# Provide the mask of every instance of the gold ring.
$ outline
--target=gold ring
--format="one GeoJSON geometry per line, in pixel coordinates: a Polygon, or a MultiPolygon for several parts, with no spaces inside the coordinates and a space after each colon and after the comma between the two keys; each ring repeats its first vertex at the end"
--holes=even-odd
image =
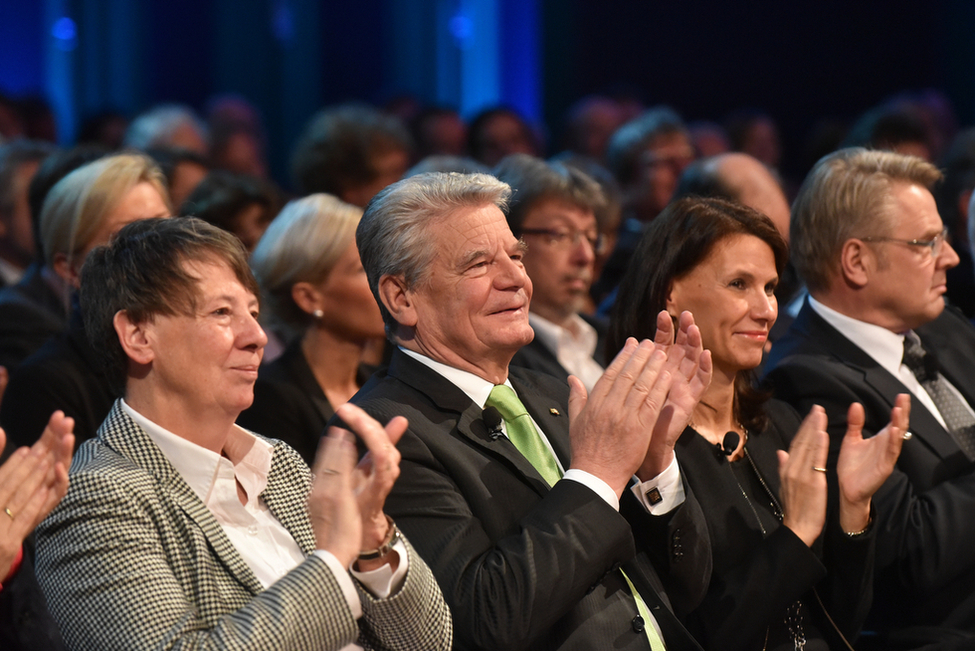
{"type": "Polygon", "coordinates": [[[8,508],[5,508],[4,511],[11,519],[12,520],[14,519],[14,515],[12,511],[8,508]]]}
{"type": "Polygon", "coordinates": [[[321,470],[321,474],[330,475],[337,475],[341,473],[338,470],[326,468],[321,470]]]}
{"type": "Polygon", "coordinates": [[[825,473],[828,471],[826,470],[828,469],[824,468],[814,466],[811,468],[815,471],[817,471],[825,473]]]}

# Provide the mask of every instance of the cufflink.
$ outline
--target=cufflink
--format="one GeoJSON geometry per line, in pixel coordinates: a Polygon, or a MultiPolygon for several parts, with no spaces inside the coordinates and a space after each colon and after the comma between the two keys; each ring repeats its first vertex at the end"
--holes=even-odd
{"type": "Polygon", "coordinates": [[[653,487],[644,494],[651,505],[656,505],[660,503],[663,499],[657,487],[653,487]]]}

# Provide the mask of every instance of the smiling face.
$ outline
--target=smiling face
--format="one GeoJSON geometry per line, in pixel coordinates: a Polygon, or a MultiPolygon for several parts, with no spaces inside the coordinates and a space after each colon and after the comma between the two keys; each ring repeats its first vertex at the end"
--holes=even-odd
{"type": "Polygon", "coordinates": [[[422,278],[404,294],[409,305],[402,317],[415,333],[414,339],[406,345],[438,361],[492,379],[501,368],[505,377],[508,363],[518,349],[532,340],[533,332],[528,322],[529,303],[533,288],[523,265],[523,244],[513,236],[501,211],[493,203],[482,207],[462,209],[429,226],[430,246],[436,253],[422,278]]]}
{"type": "MultiPolygon", "coordinates": [[[[873,307],[872,322],[897,332],[918,327],[937,318],[944,309],[944,294],[946,290],[946,271],[959,263],[959,257],[948,242],[944,242],[937,257],[933,256],[930,248],[889,241],[869,242],[869,247],[875,251],[875,263],[869,278],[865,300],[873,307]]],[[[931,192],[921,186],[902,182],[892,184],[887,211],[891,229],[884,237],[900,240],[931,240],[942,233],[943,225],[931,192]]]]}
{"type": "Polygon", "coordinates": [[[210,414],[232,416],[232,420],[253,401],[253,390],[267,337],[257,322],[259,300],[243,286],[226,263],[215,259],[210,262],[191,261],[184,263],[184,269],[198,279],[195,314],[156,315],[144,326],[151,359],[149,363],[156,402],[182,414],[202,420],[210,414]]]}
{"type": "Polygon", "coordinates": [[[740,234],[728,237],[718,242],[710,253],[687,275],[673,281],[667,302],[667,311],[674,316],[686,310],[692,313],[701,331],[704,348],[711,351],[715,370],[731,377],[740,371],[755,368],[761,363],[763,350],[769,331],[777,316],[777,303],[773,292],[778,280],[773,251],[767,243],[753,235],[740,234]]]}

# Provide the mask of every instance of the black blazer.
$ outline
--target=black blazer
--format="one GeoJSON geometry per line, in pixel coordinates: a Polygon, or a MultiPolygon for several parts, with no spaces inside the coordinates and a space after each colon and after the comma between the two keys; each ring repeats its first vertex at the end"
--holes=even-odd
{"type": "Polygon", "coordinates": [[[0,290],[0,364],[11,370],[42,345],[50,337],[63,331],[68,326],[68,310],[63,298],[57,294],[43,278],[40,265],[35,264],[30,267],[24,277],[15,285],[0,290]]]}
{"type": "MultiPolygon", "coordinates": [[[[268,437],[283,440],[298,452],[309,466],[313,465],[320,437],[328,421],[334,414],[334,408],[329,402],[305,358],[298,338],[290,344],[282,355],[269,364],[260,368],[259,376],[254,388],[254,403],[239,415],[237,422],[240,426],[268,437]]],[[[357,380],[360,386],[366,382],[375,367],[367,365],[360,365],[357,380]]]]}
{"type": "Polygon", "coordinates": [[[83,442],[94,437],[118,396],[112,387],[101,360],[92,348],[85,334],[80,313],[77,308],[72,314],[70,326],[50,339],[11,373],[10,381],[0,405],[0,424],[16,445],[31,445],[40,437],[53,411],[60,409],[75,420],[74,432],[76,449],[83,442]]]}
{"type": "Polygon", "coordinates": [[[875,526],[862,536],[852,539],[843,534],[836,517],[829,517],[824,535],[812,549],[779,522],[771,496],[780,497],[777,450],[787,449],[801,422],[797,414],[786,404],[772,400],[766,405],[771,420],[765,431],[750,434],[745,447],[755,468],[746,457],[729,464],[726,455],[689,427],[677,442],[676,453],[686,481],[693,489],[706,518],[711,546],[713,570],[707,595],[702,604],[686,614],[685,624],[706,648],[727,651],[750,649],[794,649],[793,639],[785,623],[788,607],[800,600],[807,650],[843,647],[812,590],[815,586],[829,613],[847,639],[854,640],[867,613],[871,600],[875,526]],[[821,559],[829,558],[829,575],[821,559]]]}
{"type": "MultiPolygon", "coordinates": [[[[699,648],[668,609],[646,550],[636,550],[630,523],[593,492],[575,481],[562,481],[550,488],[527,460],[503,437],[493,440],[481,418],[482,410],[462,391],[433,370],[396,349],[385,377],[374,376],[352,400],[382,422],[398,414],[408,417],[410,427],[397,447],[402,452],[401,474],[384,506],[431,566],[454,616],[456,649],[649,649],[632,595],[617,569],[621,564],[646,599],[661,626],[670,651],[699,648]]],[[[527,409],[549,438],[564,467],[569,465],[567,386],[557,380],[512,368],[510,378],[527,409]]],[[[700,512],[690,500],[661,524],[644,512],[635,525],[647,530],[656,525],[671,533],[653,551],[665,556],[700,583],[701,576],[694,559],[707,555],[697,548],[700,512]]]]}
{"type": "MultiPolygon", "coordinates": [[[[909,425],[914,437],[905,442],[895,470],[873,498],[878,519],[876,603],[868,625],[884,631],[910,625],[943,625],[975,632],[975,472],[975,468],[945,429],[919,401],[913,400],[909,425]]],[[[814,403],[826,407],[831,440],[830,463],[834,467],[846,426],[846,413],[851,402],[860,401],[865,408],[867,436],[883,428],[888,423],[895,396],[909,390],[852,342],[814,312],[807,301],[785,336],[773,346],[765,382],[778,398],[790,403],[801,413],[806,413],[814,403]]],[[[962,316],[947,308],[936,320],[916,330],[926,348],[937,356],[947,379],[960,390],[970,405],[975,405],[975,331],[962,316]]]]}

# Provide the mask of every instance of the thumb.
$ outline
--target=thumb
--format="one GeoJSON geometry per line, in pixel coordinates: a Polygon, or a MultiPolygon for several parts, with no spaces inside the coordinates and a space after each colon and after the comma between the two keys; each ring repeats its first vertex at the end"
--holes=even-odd
{"type": "Polygon", "coordinates": [[[862,430],[865,423],[865,414],[862,404],[854,402],[849,406],[848,413],[846,437],[862,438],[862,430]]]}
{"type": "Polygon", "coordinates": [[[580,379],[573,375],[569,375],[568,380],[570,391],[568,406],[570,422],[573,422],[585,407],[588,401],[588,394],[584,385],[580,379]]]}

